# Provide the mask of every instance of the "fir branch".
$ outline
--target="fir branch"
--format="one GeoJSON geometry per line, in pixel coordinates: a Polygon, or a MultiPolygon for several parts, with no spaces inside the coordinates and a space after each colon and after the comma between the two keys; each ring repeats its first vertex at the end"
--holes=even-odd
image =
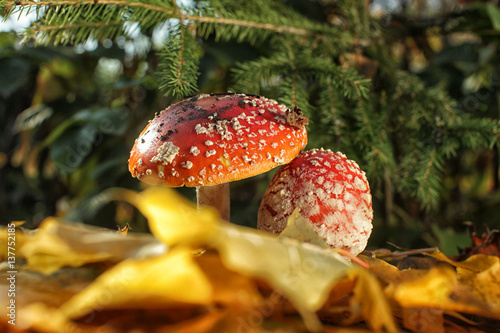
{"type": "MultiPolygon", "coordinates": [[[[69,17],[74,18],[79,17],[83,12],[86,5],[90,5],[94,7],[99,6],[109,8],[112,6],[123,9],[130,9],[130,21],[139,20],[143,25],[155,22],[159,25],[159,17],[151,17],[155,13],[160,13],[165,14],[162,21],[172,18],[180,19],[186,22],[190,21],[205,26],[203,30],[207,30],[207,24],[213,28],[210,31],[218,30],[222,26],[231,26],[235,28],[243,28],[267,31],[269,33],[286,34],[290,34],[310,37],[314,35],[318,38],[324,38],[317,26],[315,27],[310,23],[305,25],[310,28],[303,28],[298,25],[283,24],[263,22],[259,22],[258,17],[253,17],[255,20],[242,19],[241,17],[248,14],[238,12],[234,13],[226,13],[226,16],[219,16],[211,11],[205,11],[205,16],[199,14],[191,13],[193,11],[185,8],[176,9],[175,2],[172,3],[168,1],[151,3],[146,1],[106,0],[48,0],[34,1],[30,0],[12,1],[5,1],[0,1],[0,8],[7,8],[7,17],[17,13],[21,13],[27,8],[31,9],[33,7],[37,8],[37,16],[40,16],[40,8],[46,8],[67,9],[69,17]],[[133,9],[138,12],[131,11],[133,9]],[[143,12],[144,9],[147,13],[143,12]]],[[[241,35],[243,31],[237,30],[235,35],[241,35]]],[[[95,13],[87,13],[86,16],[90,16],[95,13]]],[[[302,24],[307,20],[303,19],[302,24]]],[[[124,16],[123,20],[128,19],[124,16]]]]}
{"type": "Polygon", "coordinates": [[[323,112],[326,116],[327,120],[329,118],[334,121],[339,118],[337,109],[336,104],[336,96],[335,91],[333,85],[333,79],[330,77],[325,78],[327,79],[322,80],[321,84],[323,88],[320,93],[320,97],[319,104],[322,106],[323,112]]]}
{"type": "MultiPolygon", "coordinates": [[[[196,23],[199,36],[203,38],[214,36],[216,41],[223,40],[234,40],[241,42],[245,41],[253,44],[259,41],[264,41],[273,36],[282,35],[301,37],[301,43],[308,43],[312,40],[319,41],[325,41],[333,36],[339,36],[332,32],[340,29],[313,21],[292,10],[278,1],[261,0],[245,1],[232,1],[218,0],[216,1],[198,3],[196,9],[187,14],[186,18],[196,23]]],[[[344,44],[343,40],[335,38],[338,45],[344,44]]]]}
{"type": "Polygon", "coordinates": [[[292,67],[288,59],[284,53],[275,53],[270,57],[262,57],[254,61],[249,61],[242,63],[238,63],[236,68],[233,71],[235,85],[230,89],[236,91],[244,91],[250,93],[259,94],[263,87],[275,84],[275,83],[281,76],[289,74],[292,70],[292,67]]]}
{"type": "Polygon", "coordinates": [[[165,44],[164,49],[159,53],[160,61],[158,77],[159,76],[160,87],[166,94],[180,98],[184,96],[190,95],[195,93],[197,89],[198,67],[199,58],[202,53],[201,49],[192,35],[186,26],[182,26],[182,22],[180,22],[181,27],[177,29],[172,30],[165,44]]]}
{"type": "Polygon", "coordinates": [[[279,51],[274,53],[269,57],[262,57],[256,60],[243,63],[239,63],[237,68],[233,71],[235,78],[236,84],[235,88],[242,89],[250,89],[251,92],[259,92],[263,84],[271,84],[281,77],[289,75],[298,74],[306,80],[321,82],[331,79],[334,84],[335,88],[342,92],[345,98],[367,98],[370,87],[371,81],[363,78],[352,69],[338,67],[330,61],[298,55],[291,59],[289,53],[279,51]]]}
{"type": "Polygon", "coordinates": [[[443,167],[443,161],[437,149],[434,148],[429,151],[424,153],[421,160],[418,163],[417,173],[415,175],[415,180],[418,184],[416,191],[416,196],[421,202],[423,207],[427,210],[434,208],[439,204],[440,192],[442,189],[442,184],[441,180],[443,167]]]}
{"type": "Polygon", "coordinates": [[[362,130],[366,130],[368,133],[369,137],[373,137],[375,134],[374,130],[372,126],[373,122],[370,118],[366,109],[366,105],[365,102],[361,96],[358,96],[358,106],[357,110],[360,112],[356,112],[355,115],[358,119],[359,125],[362,130]]]}
{"type": "Polygon", "coordinates": [[[123,7],[135,7],[147,9],[151,11],[156,11],[174,15],[174,10],[140,1],[130,2],[126,0],[45,0],[35,1],[27,0],[13,1],[7,0],[9,1],[0,1],[0,6],[9,10],[8,13],[9,16],[16,13],[26,7],[30,7],[45,8],[53,6],[70,6],[77,9],[81,6],[88,5],[115,5],[123,7]]]}
{"type": "Polygon", "coordinates": [[[304,112],[306,116],[310,117],[312,112],[312,108],[309,102],[309,96],[306,89],[305,82],[304,78],[300,77],[301,76],[293,72],[293,74],[284,79],[280,86],[280,94],[279,101],[284,104],[291,108],[298,107],[304,112]]]}
{"type": "Polygon", "coordinates": [[[218,17],[212,17],[189,15],[182,15],[184,19],[199,23],[205,24],[228,25],[238,27],[242,27],[256,29],[260,29],[270,31],[275,33],[284,34],[292,34],[302,36],[311,36],[315,33],[313,31],[305,29],[292,26],[280,25],[275,24],[258,22],[254,21],[244,20],[230,18],[218,17]]]}

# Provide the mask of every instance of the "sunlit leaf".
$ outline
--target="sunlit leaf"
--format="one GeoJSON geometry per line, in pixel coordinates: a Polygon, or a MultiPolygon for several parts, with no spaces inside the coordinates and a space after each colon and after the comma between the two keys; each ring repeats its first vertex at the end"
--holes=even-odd
{"type": "Polygon", "coordinates": [[[499,257],[476,255],[457,265],[456,272],[450,268],[437,266],[429,271],[425,271],[418,277],[399,284],[395,289],[394,297],[403,307],[416,307],[435,308],[463,313],[473,314],[500,319],[500,296],[498,292],[500,285],[498,278],[500,274],[499,257]]]}
{"type": "Polygon", "coordinates": [[[20,249],[19,253],[26,258],[28,268],[34,270],[47,274],[57,271],[60,268],[66,266],[77,267],[87,263],[110,260],[112,256],[108,253],[102,252],[79,251],[78,247],[73,249],[72,244],[63,239],[57,234],[57,230],[60,224],[55,218],[47,218],[33,235],[20,249]]]}
{"type": "Polygon", "coordinates": [[[314,314],[321,307],[328,297],[328,292],[336,281],[351,267],[344,259],[329,249],[324,249],[286,237],[279,239],[275,236],[252,229],[228,224],[220,226],[211,243],[219,250],[223,263],[230,269],[265,281],[288,298],[301,314],[309,328],[318,329],[318,323],[314,314]]]}
{"type": "MultiPolygon", "coordinates": [[[[18,255],[24,257],[27,262],[27,268],[47,274],[52,273],[65,266],[76,267],[89,263],[106,261],[117,262],[132,256],[147,255],[148,251],[152,253],[164,252],[166,247],[149,235],[129,235],[127,239],[112,231],[76,223],[70,224],[61,222],[55,218],[46,218],[37,230],[22,236],[24,241],[20,238],[17,245],[18,255]]],[[[18,232],[17,236],[21,237],[22,233],[18,232]]]]}
{"type": "Polygon", "coordinates": [[[354,288],[354,299],[350,306],[351,306],[351,315],[354,314],[354,318],[359,314],[369,325],[372,328],[376,331],[386,331],[392,333],[399,332],[395,324],[390,306],[385,297],[379,282],[368,270],[361,269],[348,272],[351,277],[356,277],[357,282],[354,288]]]}
{"type": "Polygon", "coordinates": [[[279,237],[287,237],[295,239],[299,241],[313,244],[323,248],[330,248],[326,243],[318,234],[312,227],[310,223],[299,213],[299,209],[297,207],[287,220],[287,227],[280,233],[279,237]]]}
{"type": "Polygon", "coordinates": [[[403,307],[418,307],[422,306],[433,307],[440,307],[448,301],[451,295],[454,285],[456,285],[457,281],[455,273],[451,269],[443,267],[435,267],[423,276],[414,280],[406,281],[400,283],[395,292],[394,297],[403,307]]]}
{"type": "Polygon", "coordinates": [[[288,298],[301,314],[310,328],[317,329],[320,325],[314,314],[326,300],[333,285],[351,266],[347,261],[333,251],[286,237],[280,238],[257,230],[220,222],[217,215],[211,209],[205,208],[197,210],[192,204],[182,199],[171,190],[159,187],[152,187],[138,194],[134,192],[122,192],[122,198],[134,204],[147,218],[153,234],[167,244],[204,242],[218,250],[224,265],[232,271],[265,281],[288,298]]]}
{"type": "Polygon", "coordinates": [[[166,188],[158,187],[151,187],[140,193],[126,190],[117,190],[116,197],[134,204],[148,220],[151,231],[156,238],[168,245],[173,245],[179,243],[185,243],[194,244],[206,241],[214,231],[216,225],[219,221],[218,215],[214,209],[210,207],[204,207],[197,210],[193,205],[174,191],[166,188]]]}
{"type": "Polygon", "coordinates": [[[213,301],[222,304],[232,307],[240,307],[253,308],[263,300],[253,280],[248,277],[233,271],[228,270],[222,263],[220,258],[217,254],[210,252],[197,257],[195,260],[210,281],[214,290],[213,295],[213,301]]]}
{"type": "Polygon", "coordinates": [[[430,254],[437,259],[448,263],[456,267],[457,273],[457,278],[461,285],[456,289],[454,297],[457,303],[455,307],[456,311],[462,311],[474,313],[481,313],[484,315],[500,318],[500,293],[497,291],[500,290],[500,257],[478,254],[472,256],[461,262],[454,261],[445,257],[440,253],[430,254]]]}
{"type": "Polygon", "coordinates": [[[479,254],[469,258],[463,263],[472,268],[474,268],[481,270],[477,274],[471,269],[467,269],[463,267],[458,267],[456,272],[461,283],[473,289],[473,294],[476,295],[477,301],[484,302],[482,307],[486,307],[493,316],[500,319],[500,258],[496,256],[488,256],[479,254]]]}
{"type": "Polygon", "coordinates": [[[158,308],[164,306],[181,303],[194,304],[208,304],[212,299],[212,286],[199,267],[194,261],[190,250],[186,248],[176,248],[161,256],[137,260],[130,259],[122,262],[104,273],[96,279],[94,283],[80,293],[76,295],[61,307],[61,311],[71,318],[77,318],[94,310],[104,308],[158,308]]]}

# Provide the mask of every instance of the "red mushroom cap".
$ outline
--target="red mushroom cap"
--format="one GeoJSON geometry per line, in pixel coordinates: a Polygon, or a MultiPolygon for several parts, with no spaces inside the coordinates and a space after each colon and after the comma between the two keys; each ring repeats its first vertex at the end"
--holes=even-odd
{"type": "Polygon", "coordinates": [[[307,135],[305,127],[307,120],[299,109],[290,110],[273,100],[262,97],[242,94],[220,94],[195,96],[172,105],[155,117],[146,127],[136,141],[131,151],[129,161],[129,170],[133,176],[147,183],[176,187],[185,185],[190,187],[220,184],[253,176],[267,171],[279,165],[287,163],[295,157],[307,144],[307,135]]]}
{"type": "Polygon", "coordinates": [[[318,234],[331,246],[346,250],[356,255],[363,251],[371,234],[373,214],[372,207],[372,199],[368,182],[365,174],[354,161],[348,159],[345,155],[327,150],[314,149],[300,154],[291,162],[280,169],[275,175],[266,191],[259,210],[258,221],[258,229],[279,233],[286,227],[288,216],[298,207],[302,216],[308,220],[318,234]]]}

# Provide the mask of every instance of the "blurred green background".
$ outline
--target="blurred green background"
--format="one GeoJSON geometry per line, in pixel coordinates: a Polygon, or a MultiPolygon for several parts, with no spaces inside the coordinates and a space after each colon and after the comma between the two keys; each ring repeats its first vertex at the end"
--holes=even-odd
{"type": "MultiPolygon", "coordinates": [[[[154,114],[176,101],[161,94],[155,72],[158,66],[156,39],[161,39],[157,32],[134,37],[120,37],[116,40],[61,47],[35,46],[29,41],[21,44],[22,35],[10,30],[6,22],[0,35],[0,222],[4,224],[13,220],[25,220],[29,228],[36,227],[46,216],[58,216],[70,221],[79,221],[112,229],[129,223],[134,231],[148,231],[143,217],[129,205],[110,201],[100,194],[104,189],[117,186],[138,190],[146,186],[130,176],[127,167],[128,155],[135,139],[154,114]]],[[[491,2],[468,4],[467,2],[443,1],[366,2],[367,13],[381,28],[378,38],[389,56],[386,60],[402,71],[416,74],[424,81],[426,90],[436,86],[444,88],[455,102],[454,112],[467,114],[475,118],[499,119],[500,57],[498,42],[500,38],[500,10],[491,2]]],[[[473,150],[463,149],[443,162],[444,176],[438,180],[442,185],[438,201],[433,209],[423,209],[420,202],[395,183],[388,191],[387,184],[371,181],[375,212],[374,229],[368,248],[389,247],[388,241],[405,248],[438,246],[447,253],[456,253],[457,247],[466,247],[470,242],[465,222],[472,221],[480,231],[500,228],[499,152],[496,145],[489,149],[473,150]]],[[[200,42],[203,52],[200,62],[199,91],[205,93],[226,92],[234,83],[234,68],[240,63],[267,54],[269,45],[217,41],[209,38],[200,42]]],[[[232,218],[234,223],[255,227],[260,201],[273,172],[231,184],[232,218]]],[[[385,78],[382,65],[368,52],[337,60],[355,68],[361,75],[372,80],[373,89],[383,85],[385,78]]],[[[285,1],[292,7],[313,20],[328,22],[344,19],[336,14],[334,1],[285,1]]],[[[308,148],[323,145],[334,150],[343,149],[331,138],[322,140],[320,122],[315,121],[308,128],[311,139],[308,148]]],[[[432,133],[432,141],[424,144],[435,144],[448,139],[446,133],[432,133]]],[[[194,189],[180,187],[180,192],[190,199],[194,199],[194,189]]]]}

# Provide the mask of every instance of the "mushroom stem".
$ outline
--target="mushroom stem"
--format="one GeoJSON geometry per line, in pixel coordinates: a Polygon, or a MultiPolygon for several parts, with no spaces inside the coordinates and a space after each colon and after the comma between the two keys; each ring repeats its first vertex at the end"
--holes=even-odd
{"type": "Polygon", "coordinates": [[[222,220],[229,221],[230,219],[230,190],[229,183],[225,183],[217,185],[196,187],[197,206],[199,207],[203,205],[212,206],[218,211],[220,216],[222,220]]]}

